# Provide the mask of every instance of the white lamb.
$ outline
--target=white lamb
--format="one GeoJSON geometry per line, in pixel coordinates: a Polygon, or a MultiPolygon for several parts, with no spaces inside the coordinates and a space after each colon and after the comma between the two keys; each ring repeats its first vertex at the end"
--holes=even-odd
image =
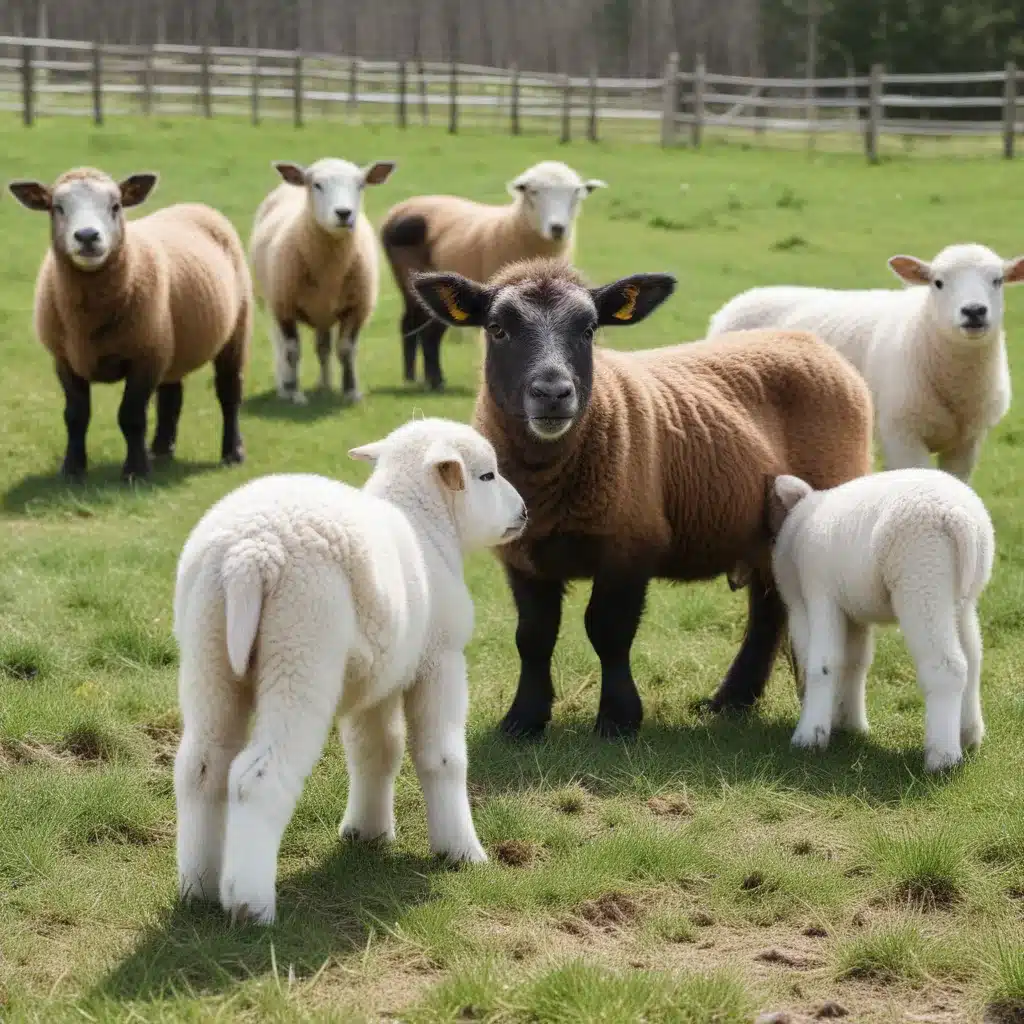
{"type": "Polygon", "coordinates": [[[775,479],[771,504],[776,535],[772,567],[780,593],[788,609],[793,652],[805,684],[802,713],[792,741],[796,747],[826,747],[832,726],[868,731],[864,686],[874,652],[869,624],[898,621],[915,664],[925,699],[925,766],[930,771],[941,770],[961,761],[961,746],[979,746],[984,734],[980,694],[982,643],[976,604],[992,573],[995,531],[985,506],[969,485],[937,469],[904,469],[867,475],[818,492],[797,477],[782,474],[775,479]]]}
{"type": "Polygon", "coordinates": [[[859,370],[871,389],[886,468],[929,467],[931,453],[938,453],[938,466],[966,482],[975,468],[986,433],[1007,413],[1012,395],[1003,328],[1003,285],[1024,281],[1024,256],[1005,261],[981,244],[958,244],[944,248],[930,264],[910,256],[895,255],[887,262],[896,275],[915,288],[856,290],[779,286],[754,288],[731,299],[710,319],[709,336],[752,327],[809,328],[838,350],[859,370]]]}
{"type": "Polygon", "coordinates": [[[394,837],[393,793],[408,723],[412,758],[425,796],[431,850],[475,863],[488,859],[474,830],[466,786],[467,758],[465,735],[468,695],[464,648],[473,630],[473,604],[463,578],[462,552],[510,541],[524,529],[527,514],[521,496],[498,472],[493,446],[468,425],[432,418],[410,421],[380,441],[352,449],[349,455],[375,464],[362,490],[312,474],[277,474],[254,480],[222,498],[201,519],[184,545],[178,568],[174,613],[181,658],[179,690],[184,730],[175,765],[179,886],[182,897],[216,898],[231,915],[268,923],[275,919],[275,886],[280,840],[336,716],[351,778],[340,834],[352,838],[394,837]]]}

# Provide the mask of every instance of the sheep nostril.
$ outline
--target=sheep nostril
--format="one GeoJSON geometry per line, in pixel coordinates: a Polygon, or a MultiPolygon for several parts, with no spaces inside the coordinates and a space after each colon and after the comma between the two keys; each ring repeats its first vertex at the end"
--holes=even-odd
{"type": "Polygon", "coordinates": [[[553,239],[560,240],[564,237],[565,231],[564,225],[558,224],[554,224],[550,226],[550,231],[553,239]]]}
{"type": "Polygon", "coordinates": [[[84,245],[91,245],[96,243],[100,239],[100,234],[98,230],[94,228],[83,228],[75,231],[73,236],[75,240],[84,245]]]}
{"type": "Polygon", "coordinates": [[[348,223],[351,217],[352,212],[351,209],[345,208],[336,208],[334,212],[339,222],[343,224],[348,223]]]}

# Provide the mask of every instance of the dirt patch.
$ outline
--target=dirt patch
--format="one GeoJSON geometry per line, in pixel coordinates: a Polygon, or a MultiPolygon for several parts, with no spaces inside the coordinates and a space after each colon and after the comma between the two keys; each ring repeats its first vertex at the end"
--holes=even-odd
{"type": "Polygon", "coordinates": [[[714,917],[706,911],[701,910],[697,910],[690,915],[690,919],[691,923],[698,927],[708,927],[714,925],[715,921],[714,917]]]}
{"type": "Polygon", "coordinates": [[[828,938],[828,931],[823,927],[815,925],[811,925],[802,930],[802,934],[807,937],[818,938],[828,938]]]}
{"type": "Polygon", "coordinates": [[[685,794],[666,794],[651,797],[647,802],[647,806],[653,814],[660,816],[691,816],[696,812],[691,800],[685,794]]]}
{"type": "Polygon", "coordinates": [[[985,1010],[983,1020],[985,1024],[1024,1024],[1024,1001],[1000,1001],[988,1005],[985,1010]]]}
{"type": "Polygon", "coordinates": [[[623,893],[611,892],[606,893],[594,900],[585,902],[578,910],[578,915],[593,926],[607,930],[618,928],[630,924],[640,915],[640,908],[633,898],[623,893]]]}
{"type": "Polygon", "coordinates": [[[804,970],[820,966],[822,962],[819,958],[809,957],[801,953],[784,950],[775,947],[771,947],[756,954],[755,959],[763,962],[781,965],[795,969],[804,970]]]}
{"type": "Polygon", "coordinates": [[[17,765],[42,763],[51,766],[68,766],[72,759],[65,753],[47,744],[26,738],[22,740],[8,739],[0,741],[0,767],[9,768],[17,765]]]}
{"type": "Polygon", "coordinates": [[[774,891],[778,888],[777,883],[767,879],[761,871],[755,870],[744,877],[740,884],[741,890],[748,892],[759,892],[768,893],[774,891]]]}
{"type": "Polygon", "coordinates": [[[849,1011],[842,1005],[837,1002],[829,1000],[822,1004],[814,1013],[814,1017],[821,1020],[826,1019],[837,1019],[845,1017],[849,1015],[849,1011]]]}
{"type": "Polygon", "coordinates": [[[523,866],[532,862],[538,853],[535,845],[527,841],[514,839],[501,842],[494,849],[495,858],[502,863],[511,866],[523,866]]]}

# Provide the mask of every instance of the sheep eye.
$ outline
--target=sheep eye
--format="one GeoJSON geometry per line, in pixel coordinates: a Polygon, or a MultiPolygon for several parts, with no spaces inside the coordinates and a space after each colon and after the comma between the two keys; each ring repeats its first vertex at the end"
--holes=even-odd
{"type": "Polygon", "coordinates": [[[488,472],[483,474],[479,478],[480,480],[486,482],[495,480],[495,472],[488,472]]]}
{"type": "Polygon", "coordinates": [[[943,281],[940,279],[936,279],[934,282],[936,289],[941,290],[943,287],[943,281]]]}
{"type": "Polygon", "coordinates": [[[506,331],[497,324],[493,322],[488,328],[488,332],[494,339],[499,341],[506,340],[508,336],[506,331]]]}
{"type": "Polygon", "coordinates": [[[1004,278],[1001,276],[994,279],[993,283],[996,288],[998,288],[1002,286],[1004,282],[1004,278]]]}
{"type": "Polygon", "coordinates": [[[588,327],[583,333],[583,338],[586,343],[592,342],[595,336],[595,331],[594,327],[588,327]]]}
{"type": "Polygon", "coordinates": [[[121,212],[122,207],[121,202],[113,202],[111,209],[112,214],[116,215],[121,212]]]}
{"type": "Polygon", "coordinates": [[[52,208],[53,212],[59,215],[64,215],[64,210],[63,206],[59,203],[53,203],[52,208]]]}
{"type": "Polygon", "coordinates": [[[321,183],[317,182],[313,183],[313,188],[318,191],[322,191],[323,187],[321,183]]]}

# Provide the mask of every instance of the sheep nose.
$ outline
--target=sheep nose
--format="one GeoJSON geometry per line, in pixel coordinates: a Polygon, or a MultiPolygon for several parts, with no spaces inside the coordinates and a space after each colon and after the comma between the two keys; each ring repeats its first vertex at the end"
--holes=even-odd
{"type": "Polygon", "coordinates": [[[352,212],[350,208],[335,208],[334,212],[337,218],[339,223],[345,224],[349,222],[352,212]]]}
{"type": "Polygon", "coordinates": [[[986,318],[988,313],[988,309],[986,305],[979,303],[971,303],[961,306],[961,314],[968,320],[972,321],[983,322],[986,318]]]}
{"type": "Polygon", "coordinates": [[[565,226],[561,224],[550,224],[550,231],[551,235],[554,240],[561,240],[565,234],[565,226]]]}
{"type": "Polygon", "coordinates": [[[573,384],[568,378],[563,377],[552,380],[542,380],[532,382],[529,389],[531,397],[540,400],[551,402],[563,402],[573,395],[573,384]]]}
{"type": "Polygon", "coordinates": [[[100,239],[100,234],[98,230],[94,228],[83,228],[75,231],[73,236],[76,241],[84,245],[91,245],[96,243],[100,239]]]}

